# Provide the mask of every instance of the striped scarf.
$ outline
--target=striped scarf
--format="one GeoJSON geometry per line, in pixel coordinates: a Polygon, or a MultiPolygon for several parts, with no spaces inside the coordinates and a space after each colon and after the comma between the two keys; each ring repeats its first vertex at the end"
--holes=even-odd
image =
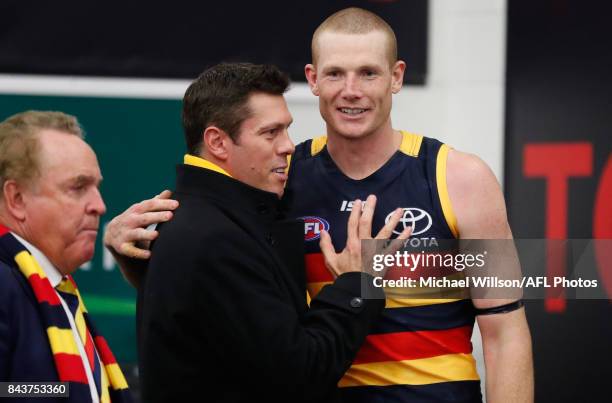
{"type": "MultiPolygon", "coordinates": [[[[37,300],[40,314],[45,326],[58,375],[58,381],[70,383],[69,402],[78,402],[91,401],[91,395],[85,369],[68,318],[57,294],[39,264],[30,253],[7,229],[0,225],[0,260],[11,266],[17,266],[28,282],[37,300]]],[[[100,399],[100,403],[120,403],[132,401],[127,383],[105,339],[97,333],[88,314],[80,294],[72,277],[68,274],[57,287],[57,291],[63,298],[73,315],[75,324],[87,357],[100,399]]]]}

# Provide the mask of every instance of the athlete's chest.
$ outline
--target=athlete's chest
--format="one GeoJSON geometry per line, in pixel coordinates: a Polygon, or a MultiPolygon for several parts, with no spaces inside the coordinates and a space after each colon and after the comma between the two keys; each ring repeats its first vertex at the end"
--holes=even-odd
{"type": "Polygon", "coordinates": [[[322,163],[311,160],[306,163],[296,166],[296,171],[290,186],[293,196],[289,211],[291,218],[302,218],[304,222],[304,238],[307,253],[318,250],[318,241],[323,228],[329,232],[337,249],[343,249],[346,239],[346,229],[348,218],[353,208],[353,204],[356,199],[365,200],[369,194],[377,195],[377,203],[373,220],[373,234],[377,233],[390,218],[391,214],[399,207],[403,209],[402,218],[394,231],[397,235],[407,226],[413,226],[413,238],[423,239],[423,243],[432,238],[448,238],[450,234],[444,218],[440,213],[437,204],[437,193],[435,181],[430,180],[422,165],[417,162],[398,161],[364,180],[354,181],[322,163]]]}

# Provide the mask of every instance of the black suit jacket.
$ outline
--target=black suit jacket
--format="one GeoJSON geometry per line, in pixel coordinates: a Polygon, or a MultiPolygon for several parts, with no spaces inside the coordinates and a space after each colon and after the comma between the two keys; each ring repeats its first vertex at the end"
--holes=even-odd
{"type": "Polygon", "coordinates": [[[277,196],[251,187],[221,174],[201,168],[183,165],[177,168],[176,197],[180,204],[173,219],[160,228],[160,235],[154,244],[140,303],[140,354],[143,402],[194,401],[213,402],[274,401],[294,402],[316,400],[320,402],[336,400],[336,384],[349,366],[372,324],[384,306],[384,297],[379,289],[379,300],[356,299],[361,293],[363,273],[350,273],[340,276],[333,285],[325,287],[311,303],[310,309],[306,304],[303,251],[303,222],[279,220],[277,196]]]}

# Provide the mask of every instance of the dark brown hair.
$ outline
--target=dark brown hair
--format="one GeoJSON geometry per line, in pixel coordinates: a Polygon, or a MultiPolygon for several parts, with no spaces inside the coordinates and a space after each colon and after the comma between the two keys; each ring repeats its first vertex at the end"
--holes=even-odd
{"type": "Polygon", "coordinates": [[[200,155],[203,139],[203,133],[207,127],[214,125],[227,133],[233,141],[237,141],[241,125],[251,115],[247,107],[250,94],[260,92],[273,95],[282,95],[289,87],[289,77],[273,65],[260,65],[248,63],[222,63],[205,70],[188,88],[183,99],[183,108],[182,119],[187,148],[187,152],[193,155],[200,155]]]}

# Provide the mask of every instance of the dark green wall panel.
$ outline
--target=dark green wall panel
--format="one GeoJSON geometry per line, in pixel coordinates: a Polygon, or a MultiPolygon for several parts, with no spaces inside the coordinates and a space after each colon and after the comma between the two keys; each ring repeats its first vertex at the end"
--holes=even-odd
{"type": "MultiPolygon", "coordinates": [[[[101,191],[107,206],[107,213],[102,219],[103,224],[135,202],[153,196],[163,189],[173,185],[175,165],[181,161],[185,149],[180,120],[181,101],[177,100],[161,100],[143,99],[0,95],[0,120],[4,119],[12,114],[31,109],[44,110],[58,110],[77,116],[86,132],[86,141],[96,150],[104,179],[101,191]]],[[[94,317],[98,327],[108,340],[119,361],[123,363],[136,363],[135,310],[135,293],[123,279],[117,267],[104,258],[101,232],[98,237],[96,252],[89,270],[78,270],[76,277],[86,304],[94,317]]]]}

